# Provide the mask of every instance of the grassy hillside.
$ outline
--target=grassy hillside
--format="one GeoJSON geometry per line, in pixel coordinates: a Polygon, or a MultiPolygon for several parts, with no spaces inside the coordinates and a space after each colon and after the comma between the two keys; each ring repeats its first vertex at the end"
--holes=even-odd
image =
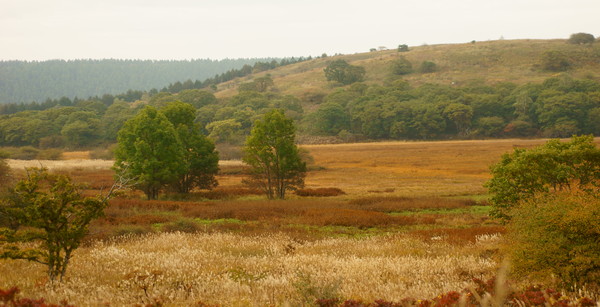
{"type": "Polygon", "coordinates": [[[410,51],[401,53],[396,50],[388,50],[322,58],[278,68],[270,71],[225,83],[219,85],[216,96],[221,98],[235,95],[239,84],[270,72],[276,89],[282,93],[306,98],[313,94],[331,92],[334,88],[325,78],[323,70],[332,59],[343,59],[354,65],[363,66],[367,71],[365,84],[381,84],[401,78],[409,81],[411,85],[416,86],[427,83],[461,86],[481,82],[491,84],[502,82],[509,82],[520,84],[531,82],[540,82],[556,74],[556,72],[546,71],[540,67],[544,52],[557,51],[564,53],[572,64],[569,74],[576,78],[591,78],[600,82],[600,45],[578,45],[568,44],[566,40],[501,40],[447,45],[427,45],[410,48],[410,51]],[[426,74],[415,72],[401,77],[390,74],[390,64],[400,56],[406,57],[416,70],[423,61],[431,61],[437,64],[439,71],[426,74]]]}

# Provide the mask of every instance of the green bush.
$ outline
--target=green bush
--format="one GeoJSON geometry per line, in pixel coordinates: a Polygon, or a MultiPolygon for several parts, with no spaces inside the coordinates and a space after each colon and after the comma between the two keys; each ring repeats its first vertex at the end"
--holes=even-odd
{"type": "Polygon", "coordinates": [[[57,149],[49,148],[51,149],[47,149],[41,150],[39,151],[36,157],[36,159],[45,160],[58,160],[62,159],[63,150],[57,149]]]}
{"type": "Polygon", "coordinates": [[[570,286],[577,284],[579,286],[586,284],[591,287],[600,287],[600,200],[597,195],[578,192],[571,193],[559,192],[531,198],[513,211],[513,219],[509,227],[510,251],[512,258],[514,273],[522,277],[529,276],[539,280],[550,280],[551,276],[557,276],[563,285],[570,286]]]}
{"type": "Polygon", "coordinates": [[[37,149],[31,146],[24,146],[20,148],[16,151],[17,152],[12,153],[11,157],[12,159],[25,160],[32,160],[37,159],[37,157],[39,153],[39,149],[37,149]]]}

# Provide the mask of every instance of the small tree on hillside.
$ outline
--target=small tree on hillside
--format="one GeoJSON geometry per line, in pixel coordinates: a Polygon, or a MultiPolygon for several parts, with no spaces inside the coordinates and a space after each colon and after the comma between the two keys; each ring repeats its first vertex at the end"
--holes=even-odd
{"type": "Polygon", "coordinates": [[[592,44],[595,42],[595,38],[592,34],[586,33],[573,33],[568,40],[568,43],[572,44],[576,44],[580,45],[585,44],[592,44]]]}
{"type": "Polygon", "coordinates": [[[400,56],[397,60],[393,61],[391,65],[393,74],[399,75],[403,75],[412,73],[413,71],[412,63],[407,59],[403,56],[400,56]]]}
{"type": "Polygon", "coordinates": [[[545,145],[530,149],[515,149],[514,153],[502,155],[502,160],[491,168],[492,178],[485,184],[492,196],[490,200],[493,207],[491,215],[506,221],[511,219],[511,211],[521,202],[531,198],[537,194],[561,191],[579,190],[591,193],[596,193],[600,187],[600,149],[596,147],[592,136],[572,137],[571,142],[562,142],[557,139],[548,141],[545,145]]]}
{"type": "Polygon", "coordinates": [[[334,81],[346,85],[356,82],[360,82],[364,80],[365,71],[364,67],[351,65],[344,60],[340,59],[330,62],[324,70],[325,75],[328,81],[334,81]]]}
{"type": "Polygon", "coordinates": [[[295,128],[292,120],[286,117],[282,110],[274,110],[265,114],[262,120],[257,120],[245,144],[243,161],[252,168],[252,174],[250,179],[245,181],[249,185],[257,186],[264,190],[269,199],[284,199],[287,190],[294,190],[303,186],[306,172],[306,164],[301,160],[298,149],[295,143],[295,128]]]}
{"type": "Polygon", "coordinates": [[[81,193],[78,185],[74,184],[67,176],[48,173],[46,169],[28,169],[26,178],[17,183],[0,205],[0,214],[3,218],[0,222],[0,258],[21,259],[37,262],[47,266],[47,272],[51,281],[63,278],[74,250],[79,247],[88,230],[88,226],[92,220],[101,216],[113,189],[104,197],[84,197],[81,193]]]}

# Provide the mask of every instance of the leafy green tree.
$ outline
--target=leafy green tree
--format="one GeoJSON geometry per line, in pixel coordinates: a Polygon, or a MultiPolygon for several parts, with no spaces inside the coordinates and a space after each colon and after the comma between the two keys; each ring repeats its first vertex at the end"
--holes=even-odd
{"type": "Polygon", "coordinates": [[[544,193],[560,191],[580,190],[595,193],[600,185],[600,151],[593,142],[593,136],[575,136],[568,142],[562,142],[557,139],[550,140],[545,145],[530,149],[516,149],[513,153],[503,155],[501,161],[491,167],[492,178],[485,184],[492,196],[490,200],[493,207],[491,215],[507,221],[512,217],[511,209],[517,207],[520,202],[528,199],[539,193],[544,193]]]}
{"type": "Polygon", "coordinates": [[[78,112],[71,113],[68,120],[61,130],[61,134],[65,139],[68,144],[74,147],[79,147],[92,144],[98,141],[101,135],[101,125],[96,113],[89,111],[76,111],[78,112]]]}
{"type": "Polygon", "coordinates": [[[592,44],[595,42],[595,38],[592,34],[586,33],[573,33],[568,40],[568,43],[573,44],[581,45],[584,44],[592,44]]]}
{"type": "Polygon", "coordinates": [[[194,123],[195,115],[195,110],[193,106],[189,104],[181,102],[174,102],[167,104],[161,111],[173,125],[178,138],[183,150],[183,154],[182,161],[184,165],[184,171],[170,184],[178,193],[188,193],[194,188],[211,189],[217,186],[217,181],[215,177],[219,170],[218,165],[219,158],[214,143],[205,136],[201,134],[198,125],[194,123]]]}
{"type": "Polygon", "coordinates": [[[444,110],[444,115],[454,123],[458,132],[459,136],[465,136],[468,132],[470,125],[473,113],[473,107],[459,103],[450,103],[444,110]]]}
{"type": "Polygon", "coordinates": [[[191,89],[182,91],[177,94],[177,100],[190,104],[196,108],[200,108],[207,105],[216,104],[217,100],[215,96],[211,93],[207,91],[195,89],[191,89]]]}
{"type": "Polygon", "coordinates": [[[101,216],[113,189],[104,197],[85,197],[81,194],[79,186],[73,183],[68,176],[48,173],[46,169],[28,169],[26,178],[17,183],[0,205],[0,214],[3,218],[0,225],[0,258],[21,259],[37,262],[47,266],[47,272],[51,281],[58,279],[62,281],[74,250],[78,248],[87,232],[89,224],[92,220],[101,216]]]}
{"type": "Polygon", "coordinates": [[[494,137],[500,136],[506,124],[504,120],[500,117],[496,116],[491,116],[489,117],[481,117],[477,119],[476,125],[477,129],[475,133],[481,136],[489,137],[496,136],[494,137]]]}
{"type": "Polygon", "coordinates": [[[324,70],[325,76],[328,81],[338,82],[342,84],[347,85],[356,82],[360,82],[364,80],[364,76],[366,72],[364,67],[351,65],[344,60],[338,59],[330,62],[324,70]]]}
{"type": "Polygon", "coordinates": [[[101,119],[101,129],[103,133],[103,138],[105,141],[109,141],[113,142],[116,141],[118,132],[123,126],[126,121],[134,116],[136,109],[132,107],[129,103],[116,99],[115,98],[115,102],[109,106],[104,114],[101,119]]]}
{"type": "Polygon", "coordinates": [[[412,73],[413,71],[412,63],[407,59],[404,56],[400,56],[397,60],[393,61],[391,65],[392,69],[392,73],[396,75],[403,75],[412,73]]]}
{"type": "Polygon", "coordinates": [[[285,117],[283,110],[272,110],[264,115],[263,119],[256,121],[250,135],[247,139],[244,149],[243,161],[252,168],[251,179],[244,181],[248,184],[262,188],[269,199],[284,199],[287,190],[294,190],[303,186],[306,173],[306,164],[301,160],[298,148],[295,144],[295,128],[292,120],[285,117]]]}
{"type": "Polygon", "coordinates": [[[238,122],[234,119],[227,119],[225,120],[215,121],[208,124],[206,127],[209,133],[209,137],[213,140],[218,143],[236,143],[238,132],[241,128],[242,124],[238,122]]]}
{"type": "Polygon", "coordinates": [[[398,52],[408,52],[409,50],[409,49],[408,45],[404,44],[400,44],[398,47],[398,52]]]}
{"type": "Polygon", "coordinates": [[[126,122],[118,134],[118,145],[115,151],[115,163],[114,168],[118,175],[132,179],[135,186],[145,193],[148,199],[156,199],[161,189],[166,185],[173,182],[185,171],[184,152],[173,125],[165,115],[152,106],[145,106],[137,115],[126,122]]]}
{"type": "Polygon", "coordinates": [[[314,125],[314,128],[318,134],[333,135],[337,135],[340,131],[344,130],[348,130],[350,127],[351,118],[347,113],[342,106],[336,103],[325,103],[319,107],[314,116],[316,117],[314,125]]]}

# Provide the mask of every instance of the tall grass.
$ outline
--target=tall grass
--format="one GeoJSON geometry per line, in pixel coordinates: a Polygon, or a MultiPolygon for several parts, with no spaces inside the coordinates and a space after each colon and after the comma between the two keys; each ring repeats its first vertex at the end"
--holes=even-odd
{"type": "Polygon", "coordinates": [[[52,285],[47,283],[43,266],[19,261],[0,261],[0,289],[18,285],[25,296],[43,297],[50,301],[66,300],[75,305],[100,305],[109,304],[115,306],[152,303],[156,300],[169,305],[192,305],[197,302],[218,303],[224,306],[253,305],[267,306],[288,304],[297,305],[313,302],[312,293],[322,294],[327,292],[338,297],[357,298],[367,300],[384,299],[390,301],[399,301],[405,297],[429,298],[444,292],[463,289],[469,285],[471,278],[490,278],[497,265],[493,260],[477,256],[479,250],[490,248],[489,242],[475,243],[462,250],[442,243],[426,243],[406,237],[395,235],[374,237],[360,240],[339,238],[313,241],[300,241],[286,235],[276,234],[253,236],[220,233],[210,234],[188,234],[174,232],[102,242],[76,250],[65,283],[52,285]]]}

